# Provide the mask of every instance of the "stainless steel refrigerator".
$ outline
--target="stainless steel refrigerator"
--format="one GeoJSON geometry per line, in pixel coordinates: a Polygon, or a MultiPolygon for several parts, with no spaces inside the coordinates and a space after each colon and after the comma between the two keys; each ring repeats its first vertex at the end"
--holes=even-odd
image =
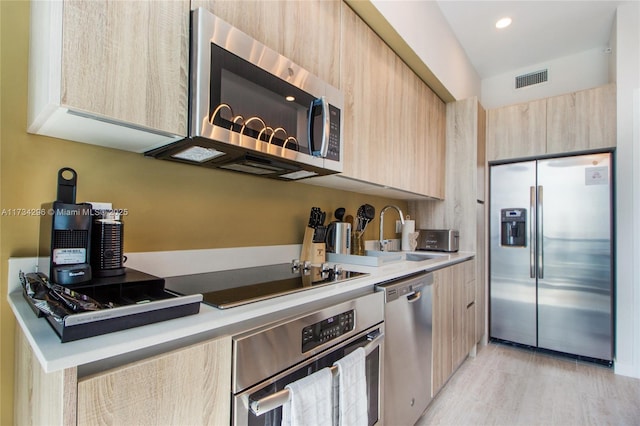
{"type": "Polygon", "coordinates": [[[612,154],[604,153],[538,160],[490,166],[490,336],[493,338],[610,362],[613,358],[612,191],[612,154]]]}

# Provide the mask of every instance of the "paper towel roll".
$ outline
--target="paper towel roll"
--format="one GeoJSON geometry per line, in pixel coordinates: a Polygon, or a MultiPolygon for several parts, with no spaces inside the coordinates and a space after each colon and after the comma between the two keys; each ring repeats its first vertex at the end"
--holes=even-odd
{"type": "Polygon", "coordinates": [[[410,234],[415,233],[415,221],[406,219],[404,224],[402,227],[401,251],[410,251],[412,250],[410,242],[410,234]]]}

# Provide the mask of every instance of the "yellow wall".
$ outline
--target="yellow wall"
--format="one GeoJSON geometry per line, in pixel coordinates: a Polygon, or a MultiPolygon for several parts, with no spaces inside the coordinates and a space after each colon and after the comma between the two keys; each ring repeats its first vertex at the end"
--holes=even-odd
{"type": "MultiPolygon", "coordinates": [[[[407,203],[318,187],[299,183],[282,182],[145,158],[137,154],[34,135],[26,134],[29,7],[28,0],[4,1],[0,2],[1,36],[0,209],[39,208],[41,204],[55,199],[57,172],[61,167],[71,167],[78,172],[77,201],[111,201],[115,208],[127,208],[130,214],[125,217],[125,252],[273,245],[301,243],[310,207],[318,206],[331,213],[338,207],[344,207],[354,216],[359,205],[370,202],[378,211],[388,203],[397,204],[406,211],[407,203]]],[[[1,388],[0,425],[12,424],[13,406],[14,317],[6,301],[8,257],[37,256],[39,219],[34,217],[2,215],[0,219],[0,349],[1,388]]],[[[377,239],[377,220],[367,228],[365,239],[377,239]]],[[[392,235],[393,221],[389,221],[386,236],[392,235]]]]}

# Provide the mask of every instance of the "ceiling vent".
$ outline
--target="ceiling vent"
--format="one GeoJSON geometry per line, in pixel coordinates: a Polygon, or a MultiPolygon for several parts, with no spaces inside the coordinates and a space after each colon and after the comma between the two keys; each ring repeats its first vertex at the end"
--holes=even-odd
{"type": "Polygon", "coordinates": [[[515,77],[515,88],[518,89],[546,82],[548,81],[548,70],[544,69],[539,71],[533,72],[515,77]]]}

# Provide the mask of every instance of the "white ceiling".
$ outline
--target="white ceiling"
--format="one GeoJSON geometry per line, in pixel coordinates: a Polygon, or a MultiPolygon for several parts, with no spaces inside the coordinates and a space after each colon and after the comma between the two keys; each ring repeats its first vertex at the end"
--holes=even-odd
{"type": "Polygon", "coordinates": [[[440,8],[481,79],[494,76],[531,65],[593,49],[606,49],[608,46],[616,8],[626,1],[513,1],[474,1],[438,0],[440,8]],[[507,29],[499,30],[495,29],[495,22],[506,15],[512,18],[513,22],[507,29]]]}

